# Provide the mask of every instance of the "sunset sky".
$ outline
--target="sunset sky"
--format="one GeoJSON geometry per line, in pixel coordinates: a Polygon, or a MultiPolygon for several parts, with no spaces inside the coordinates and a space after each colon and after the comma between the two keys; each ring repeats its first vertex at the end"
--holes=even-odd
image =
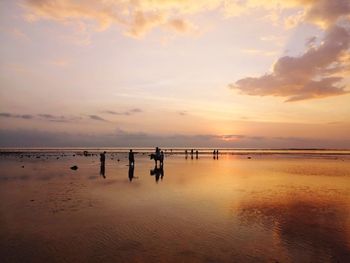
{"type": "Polygon", "coordinates": [[[0,5],[0,147],[115,146],[167,146],[275,148],[350,148],[350,1],[346,0],[177,0],[32,0],[24,1],[1,0],[0,5]]]}

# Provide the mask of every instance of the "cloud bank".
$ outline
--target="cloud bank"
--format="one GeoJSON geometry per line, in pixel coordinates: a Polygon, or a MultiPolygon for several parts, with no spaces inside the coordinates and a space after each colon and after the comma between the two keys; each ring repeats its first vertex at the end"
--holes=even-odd
{"type": "MultiPolygon", "coordinates": [[[[37,120],[53,122],[70,123],[72,123],[83,120],[84,118],[80,116],[75,116],[55,115],[47,113],[33,114],[20,114],[5,112],[0,112],[0,118],[13,119],[33,120],[37,120]]],[[[106,121],[107,123],[107,120],[97,115],[88,115],[88,119],[99,121],[106,121]]]]}
{"type": "Polygon", "coordinates": [[[196,134],[192,135],[182,134],[165,135],[155,134],[150,134],[142,132],[128,132],[118,129],[115,133],[101,134],[89,134],[54,132],[43,131],[27,129],[0,129],[0,147],[153,147],[157,146],[164,147],[221,147],[244,148],[350,148],[350,140],[330,140],[294,137],[279,137],[249,136],[242,134],[228,134],[224,135],[212,134],[196,134]]]}
{"type": "Polygon", "coordinates": [[[144,111],[138,108],[132,108],[132,109],[125,111],[120,111],[106,110],[102,112],[104,113],[114,115],[121,115],[128,116],[139,113],[143,112],[144,111]]]}

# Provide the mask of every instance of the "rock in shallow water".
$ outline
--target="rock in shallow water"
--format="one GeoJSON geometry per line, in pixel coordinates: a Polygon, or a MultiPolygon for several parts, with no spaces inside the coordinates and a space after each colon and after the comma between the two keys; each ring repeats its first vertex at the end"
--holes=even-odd
{"type": "Polygon", "coordinates": [[[77,170],[78,168],[79,167],[75,165],[69,168],[72,170],[77,170]]]}

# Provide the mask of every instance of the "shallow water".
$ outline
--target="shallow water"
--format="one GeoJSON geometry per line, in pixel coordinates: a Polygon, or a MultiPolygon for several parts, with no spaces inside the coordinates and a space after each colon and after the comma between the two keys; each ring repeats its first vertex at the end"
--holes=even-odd
{"type": "Polygon", "coordinates": [[[154,164],[146,154],[136,155],[136,164],[134,170],[129,170],[125,153],[109,154],[106,162],[105,173],[101,176],[98,156],[73,156],[72,152],[65,153],[40,153],[0,155],[0,252],[1,262],[350,262],[350,157],[345,155],[287,154],[279,155],[251,155],[251,160],[244,155],[221,155],[217,161],[208,154],[197,159],[186,158],[182,155],[167,155],[163,169],[154,170],[154,164]],[[74,171],[69,168],[75,164],[80,168],[74,171]]]}

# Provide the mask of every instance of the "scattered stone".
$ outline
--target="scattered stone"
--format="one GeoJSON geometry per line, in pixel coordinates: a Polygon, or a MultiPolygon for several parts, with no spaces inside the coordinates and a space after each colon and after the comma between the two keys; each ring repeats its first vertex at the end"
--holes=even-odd
{"type": "Polygon", "coordinates": [[[78,168],[79,167],[75,165],[69,168],[72,170],[77,170],[78,168]]]}
{"type": "Polygon", "coordinates": [[[22,168],[24,168],[24,165],[22,165],[22,168]]]}
{"type": "Polygon", "coordinates": [[[249,156],[246,158],[251,159],[251,157],[249,156]]]}
{"type": "Polygon", "coordinates": [[[32,199],[30,201],[32,202],[36,200],[32,199]]]}

